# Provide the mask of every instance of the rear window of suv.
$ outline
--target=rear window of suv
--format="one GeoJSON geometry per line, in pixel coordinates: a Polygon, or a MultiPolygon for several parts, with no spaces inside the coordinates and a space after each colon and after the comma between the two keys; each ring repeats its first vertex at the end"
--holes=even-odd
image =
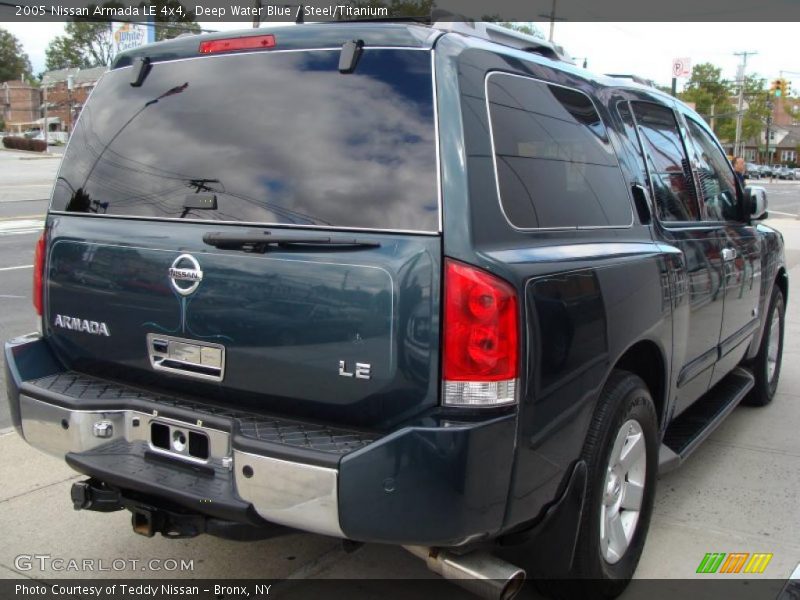
{"type": "Polygon", "coordinates": [[[520,229],[596,227],[623,227],[632,225],[632,209],[627,189],[604,125],[589,97],[578,91],[520,76],[502,73],[491,73],[487,79],[487,97],[490,115],[499,194],[504,213],[512,225],[520,229]]]}
{"type": "Polygon", "coordinates": [[[435,232],[439,229],[437,169],[431,57],[428,51],[400,49],[365,50],[354,74],[338,73],[339,50],[264,52],[196,58],[154,64],[141,87],[131,87],[132,69],[113,70],[104,76],[83,111],[70,141],[53,195],[52,210],[105,215],[262,223],[285,225],[435,232]]]}

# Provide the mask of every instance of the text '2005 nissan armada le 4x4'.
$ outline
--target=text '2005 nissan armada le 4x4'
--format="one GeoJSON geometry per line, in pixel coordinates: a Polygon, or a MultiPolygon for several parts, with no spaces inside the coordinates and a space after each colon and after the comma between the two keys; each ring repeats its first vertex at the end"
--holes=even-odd
{"type": "Polygon", "coordinates": [[[741,400],[764,406],[773,398],[779,377],[787,280],[781,235],[758,222],[766,215],[763,189],[741,189],[713,134],[699,116],[666,94],[621,78],[595,77],[560,58],[553,46],[485,24],[336,23],[181,38],[124,52],[98,84],[69,141],[36,254],[34,299],[42,330],[5,344],[8,392],[14,426],[30,445],[60,457],[88,478],[71,489],[76,509],[132,511],[133,528],[144,535],[257,537],[298,529],[355,541],[403,545],[444,575],[488,597],[511,597],[527,573],[609,596],[619,593],[637,568],[651,515],[658,472],[678,465],[741,400]]]}

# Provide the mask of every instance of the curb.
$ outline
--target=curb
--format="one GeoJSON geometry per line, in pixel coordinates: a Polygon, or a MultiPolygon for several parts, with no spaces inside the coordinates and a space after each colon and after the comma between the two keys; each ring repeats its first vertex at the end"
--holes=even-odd
{"type": "Polygon", "coordinates": [[[40,158],[38,159],[56,158],[61,156],[61,155],[49,152],[38,152],[4,148],[0,148],[0,152],[8,153],[18,155],[22,158],[27,157],[27,160],[40,158]]]}

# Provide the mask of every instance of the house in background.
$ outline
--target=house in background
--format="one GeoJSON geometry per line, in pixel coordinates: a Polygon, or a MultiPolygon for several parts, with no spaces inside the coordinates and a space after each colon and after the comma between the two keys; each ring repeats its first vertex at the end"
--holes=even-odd
{"type": "Polygon", "coordinates": [[[65,141],[89,95],[102,75],[107,70],[106,66],[87,69],[72,68],[45,72],[42,78],[41,84],[37,87],[25,81],[7,81],[0,84],[2,107],[2,116],[8,132],[19,135],[27,131],[43,131],[46,127],[49,133],[53,133],[53,139],[65,141]]]}
{"type": "Polygon", "coordinates": [[[80,69],[76,68],[48,71],[42,76],[41,91],[41,116],[45,117],[45,108],[49,123],[51,118],[58,124],[56,131],[71,132],[74,124],[89,95],[102,75],[107,70],[106,66],[87,69],[80,69]]]}
{"type": "Polygon", "coordinates": [[[13,80],[0,83],[0,100],[2,104],[2,119],[5,123],[5,128],[10,132],[20,133],[29,128],[29,125],[40,117],[40,95],[38,88],[23,80],[13,80]]]}

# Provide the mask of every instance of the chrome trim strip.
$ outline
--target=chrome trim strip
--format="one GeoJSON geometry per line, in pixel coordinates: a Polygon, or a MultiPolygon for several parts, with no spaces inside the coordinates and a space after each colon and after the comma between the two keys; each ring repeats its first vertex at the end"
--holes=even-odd
{"type": "MultiPolygon", "coordinates": [[[[269,521],[297,529],[342,538],[346,537],[339,525],[338,502],[338,470],[232,450],[235,490],[243,500],[252,504],[259,515],[269,521]]],[[[82,452],[119,439],[130,441],[149,441],[150,421],[175,424],[188,430],[197,430],[208,434],[211,460],[231,457],[230,435],[226,432],[204,426],[200,420],[193,424],[132,410],[88,411],[66,409],[20,394],[20,411],[24,438],[33,447],[62,459],[67,452],[82,452]],[[99,420],[110,421],[114,430],[109,438],[98,438],[93,435],[93,424],[99,420]],[[141,421],[137,428],[133,426],[134,417],[141,421]]],[[[182,460],[189,458],[150,446],[154,450],[182,460]]]]}
{"type": "MultiPolygon", "coordinates": [[[[632,201],[629,191],[627,195],[630,211],[630,223],[626,225],[545,227],[537,228],[524,228],[516,226],[506,214],[502,201],[499,184],[499,175],[497,167],[497,157],[493,129],[488,91],[489,78],[493,75],[502,75],[524,79],[550,86],[558,87],[579,93],[587,97],[597,113],[606,129],[609,129],[601,116],[593,99],[580,89],[528,76],[502,71],[491,71],[485,75],[484,84],[484,101],[487,112],[487,119],[489,126],[489,134],[492,153],[492,160],[497,197],[500,210],[504,218],[512,229],[519,232],[534,232],[601,230],[613,229],[619,230],[632,228],[635,222],[632,201]]],[[[616,150],[609,140],[616,163],[619,175],[623,180],[623,185],[627,188],[619,162],[616,150]]]]}
{"type": "Polygon", "coordinates": [[[236,488],[242,499],[252,503],[259,515],[268,521],[316,533],[342,538],[346,537],[339,525],[338,504],[338,473],[336,469],[292,462],[234,450],[234,472],[236,488]],[[245,469],[251,477],[244,474],[245,469]]]}
{"type": "Polygon", "coordinates": [[[169,335],[164,335],[157,333],[147,333],[146,338],[148,356],[151,366],[155,370],[159,370],[191,378],[220,382],[224,380],[225,372],[226,351],[224,345],[193,339],[182,338],[169,335]],[[203,364],[176,358],[168,353],[155,352],[154,347],[155,341],[175,342],[179,344],[197,347],[202,354],[202,349],[206,348],[219,351],[221,359],[220,366],[203,364]],[[190,367],[198,367],[208,369],[208,373],[192,371],[190,367]],[[185,369],[166,365],[165,361],[189,367],[185,369]]]}

